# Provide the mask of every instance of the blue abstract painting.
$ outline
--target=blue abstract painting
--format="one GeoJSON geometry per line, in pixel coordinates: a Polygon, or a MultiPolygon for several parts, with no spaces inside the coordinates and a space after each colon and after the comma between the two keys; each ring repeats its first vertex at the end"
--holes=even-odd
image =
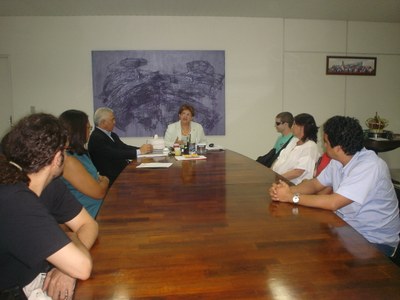
{"type": "Polygon", "coordinates": [[[149,50],[135,51],[92,51],[93,93],[94,110],[103,106],[113,109],[116,119],[116,125],[115,132],[124,137],[148,137],[156,134],[163,136],[168,125],[178,120],[178,109],[184,103],[191,104],[195,109],[196,114],[193,120],[203,125],[206,135],[225,135],[225,51],[157,51],[149,50]]]}

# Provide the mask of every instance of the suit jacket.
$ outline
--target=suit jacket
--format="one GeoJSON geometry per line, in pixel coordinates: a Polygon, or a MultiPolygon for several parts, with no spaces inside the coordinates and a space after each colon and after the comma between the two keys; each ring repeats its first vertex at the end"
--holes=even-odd
{"type": "Polygon", "coordinates": [[[96,127],[89,137],[88,147],[89,153],[93,163],[101,175],[107,176],[110,181],[110,185],[112,184],[121,172],[129,163],[128,159],[135,159],[137,156],[137,151],[138,147],[128,145],[122,142],[117,134],[111,133],[113,140],[105,133],[96,127]]]}

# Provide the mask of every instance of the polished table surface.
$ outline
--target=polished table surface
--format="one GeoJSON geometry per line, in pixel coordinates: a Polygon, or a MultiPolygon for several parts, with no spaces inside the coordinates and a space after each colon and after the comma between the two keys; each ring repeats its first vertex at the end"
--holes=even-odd
{"type": "Polygon", "coordinates": [[[271,170],[244,156],[232,151],[207,153],[207,160],[178,162],[173,158],[163,159],[174,163],[169,169],[136,169],[137,165],[146,160],[132,162],[123,172],[111,188],[97,218],[99,225],[99,238],[92,250],[94,268],[90,280],[78,282],[74,299],[237,299],[400,299],[400,269],[372,246],[360,235],[332,212],[281,203],[271,202],[266,190],[278,178],[271,170]]]}

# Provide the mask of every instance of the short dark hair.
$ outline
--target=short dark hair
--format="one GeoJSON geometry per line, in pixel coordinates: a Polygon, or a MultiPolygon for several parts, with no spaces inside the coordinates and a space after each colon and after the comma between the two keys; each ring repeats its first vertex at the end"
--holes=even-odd
{"type": "Polygon", "coordinates": [[[11,184],[19,182],[24,182],[29,183],[29,177],[26,175],[36,173],[51,163],[58,151],[63,150],[67,139],[67,132],[56,117],[52,115],[43,113],[37,113],[22,118],[3,138],[1,142],[1,147],[3,152],[3,156],[0,162],[0,183],[5,184],[11,184]]]}
{"type": "Polygon", "coordinates": [[[85,112],[78,110],[67,110],[61,114],[59,118],[62,124],[68,132],[69,150],[71,153],[75,153],[79,155],[86,154],[87,150],[85,149],[85,145],[87,141],[87,125],[89,121],[88,116],[85,112]]]}
{"type": "Polygon", "coordinates": [[[293,115],[289,112],[281,112],[275,117],[278,118],[282,121],[280,122],[288,123],[290,129],[292,127],[294,120],[293,115]]]}
{"type": "Polygon", "coordinates": [[[301,139],[304,143],[308,138],[308,140],[312,140],[315,142],[317,142],[318,127],[317,126],[314,118],[312,115],[305,113],[301,113],[303,114],[299,114],[294,117],[294,122],[298,125],[300,125],[304,127],[304,135],[301,139]]]}
{"type": "Polygon", "coordinates": [[[323,130],[326,135],[331,147],[340,146],[344,152],[348,155],[353,155],[364,147],[364,135],[363,130],[358,120],[354,118],[350,117],[340,116],[334,116],[329,119],[325,122],[323,126],[323,130]]]}
{"type": "Polygon", "coordinates": [[[178,114],[180,115],[184,110],[187,110],[191,112],[192,117],[196,116],[195,115],[195,112],[194,107],[188,104],[184,104],[180,106],[178,114]]]}

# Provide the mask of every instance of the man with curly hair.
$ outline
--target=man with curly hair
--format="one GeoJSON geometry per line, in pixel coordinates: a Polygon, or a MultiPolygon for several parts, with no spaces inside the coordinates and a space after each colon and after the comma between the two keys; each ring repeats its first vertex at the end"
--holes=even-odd
{"type": "Polygon", "coordinates": [[[84,280],[89,278],[93,265],[89,250],[97,239],[98,227],[96,222],[73,196],[63,182],[58,178],[63,171],[67,134],[59,120],[54,116],[42,113],[25,116],[4,136],[1,142],[2,150],[0,157],[0,299],[57,299],[72,300],[76,279],[84,280]]]}
{"type": "Polygon", "coordinates": [[[398,202],[388,167],[385,162],[372,151],[364,148],[364,134],[358,120],[350,117],[334,116],[326,121],[323,127],[326,152],[332,160],[318,177],[295,186],[290,187],[282,181],[272,185],[269,191],[272,201],[291,202],[306,206],[332,210],[380,250],[399,264],[399,252],[398,248],[399,242],[400,224],[398,202]],[[326,187],[332,187],[333,193],[326,195],[316,195],[326,187]]]}

